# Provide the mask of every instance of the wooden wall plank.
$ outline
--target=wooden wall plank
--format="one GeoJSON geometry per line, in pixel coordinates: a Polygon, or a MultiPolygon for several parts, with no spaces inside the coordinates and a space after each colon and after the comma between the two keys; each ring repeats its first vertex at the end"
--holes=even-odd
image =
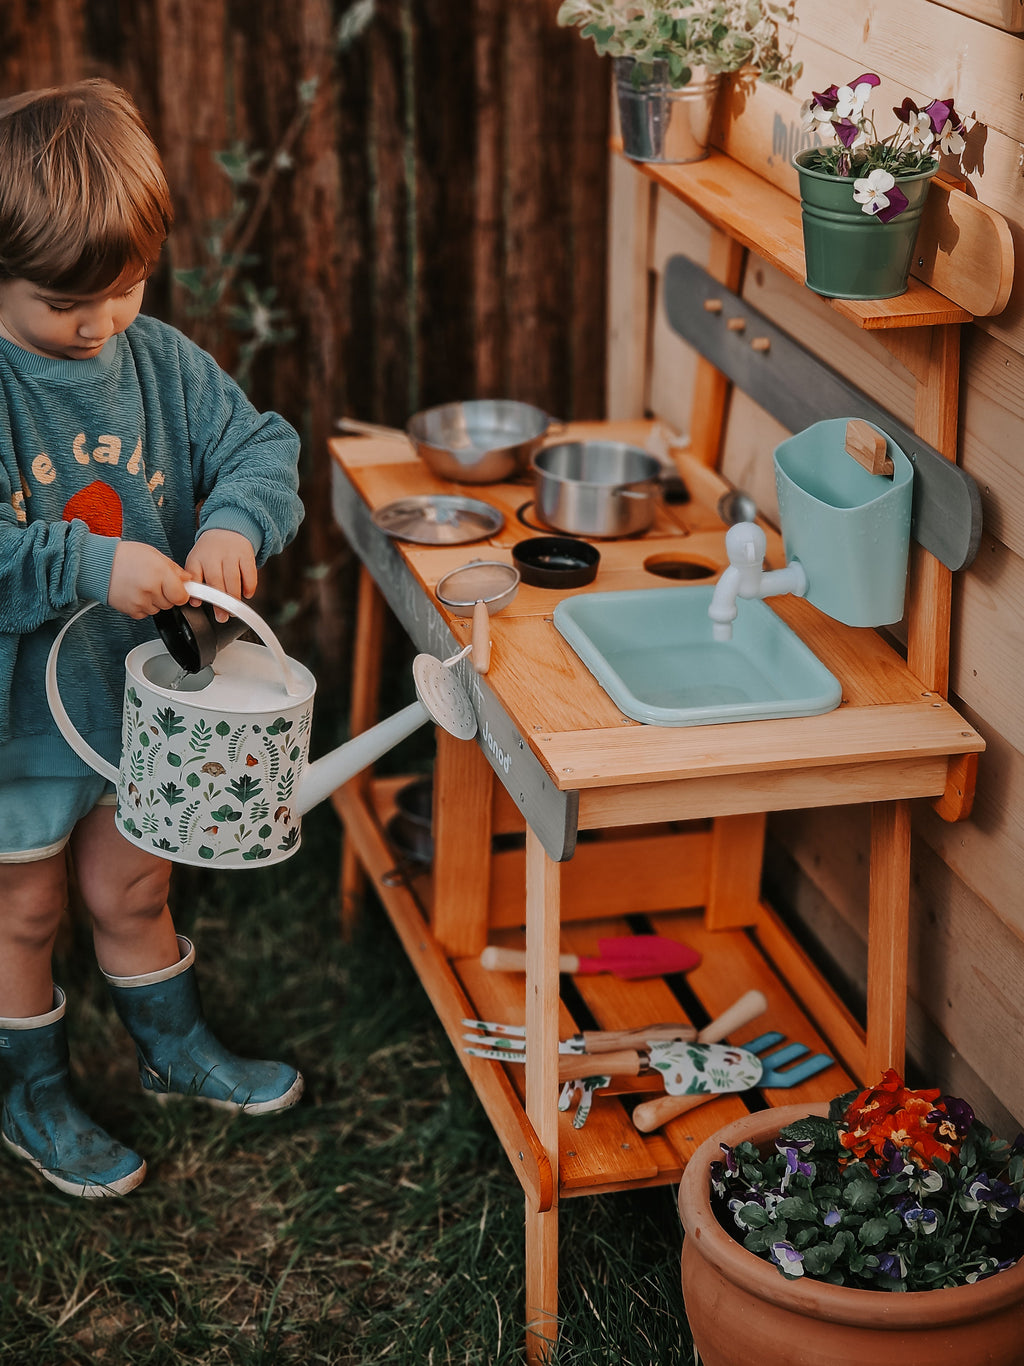
{"type": "MultiPolygon", "coordinates": [[[[890,79],[901,92],[896,99],[873,101],[889,131],[890,104],[900,104],[903,92],[928,98],[952,95],[963,114],[978,109],[989,128],[1016,140],[1024,140],[1024,115],[1017,78],[1021,56],[1020,39],[929,0],[901,0],[897,6],[885,0],[846,0],[839,6],[832,0],[797,0],[794,34],[798,35],[795,55],[799,56],[800,38],[815,42],[841,56],[853,69],[836,71],[831,79],[839,84],[863,70],[874,70],[890,79]]],[[[809,73],[803,72],[800,83],[801,88],[809,73]]]]}
{"type": "Polygon", "coordinates": [[[961,464],[978,483],[982,496],[985,530],[1019,556],[1024,556],[1024,473],[1021,456],[1021,434],[1024,421],[1024,358],[1019,352],[972,327],[965,347],[961,410],[961,464]]]}
{"type": "Polygon", "coordinates": [[[935,2],[949,9],[1012,33],[1024,32],[1024,5],[1021,0],[935,0],[935,2]]]}
{"type": "Polygon", "coordinates": [[[648,370],[652,359],[648,337],[650,305],[648,271],[649,243],[656,187],[624,159],[613,154],[610,161],[608,223],[608,296],[605,417],[613,421],[643,417],[647,407],[648,370]]]}

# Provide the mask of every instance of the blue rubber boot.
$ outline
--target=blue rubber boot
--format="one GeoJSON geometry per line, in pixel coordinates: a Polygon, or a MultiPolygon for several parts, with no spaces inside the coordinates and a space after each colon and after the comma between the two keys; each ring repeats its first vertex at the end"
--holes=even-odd
{"type": "Polygon", "coordinates": [[[136,1044],[142,1087],[157,1098],[192,1097],[218,1107],[253,1114],[269,1113],[293,1106],[302,1094],[304,1080],[296,1070],[282,1063],[241,1059],[225,1048],[211,1032],[203,1016],[194,967],[195,952],[190,940],[178,935],[181,958],[176,965],[143,976],[117,977],[105,974],[118,1015],[136,1044]]]}
{"type": "Polygon", "coordinates": [[[18,1019],[0,1018],[0,1089],[4,1094],[0,1134],[7,1147],[33,1165],[47,1180],[67,1194],[92,1198],[122,1195],[138,1186],[146,1175],[146,1164],[139,1155],[113,1139],[78,1106],[71,1095],[65,1027],[65,995],[54,987],[54,1009],[42,1015],[18,1019]]]}

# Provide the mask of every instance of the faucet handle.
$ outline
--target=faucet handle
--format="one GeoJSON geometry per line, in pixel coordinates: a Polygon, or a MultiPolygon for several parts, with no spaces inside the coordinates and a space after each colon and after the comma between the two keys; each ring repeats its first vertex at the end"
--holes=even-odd
{"type": "Polygon", "coordinates": [[[767,541],[764,531],[753,522],[739,522],[730,527],[726,534],[725,545],[730,564],[739,569],[762,566],[767,550],[767,541]]]}

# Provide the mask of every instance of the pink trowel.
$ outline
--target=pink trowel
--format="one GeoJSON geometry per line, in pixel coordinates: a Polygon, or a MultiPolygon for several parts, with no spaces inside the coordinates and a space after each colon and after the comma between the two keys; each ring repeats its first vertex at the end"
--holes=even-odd
{"type": "MultiPolygon", "coordinates": [[[[609,972],[622,979],[638,979],[690,971],[700,963],[701,955],[689,946],[673,939],[655,934],[600,939],[597,956],[559,955],[559,971],[563,973],[596,974],[609,972]]],[[[481,954],[480,963],[486,969],[504,971],[525,971],[526,951],[489,945],[481,954]]]]}

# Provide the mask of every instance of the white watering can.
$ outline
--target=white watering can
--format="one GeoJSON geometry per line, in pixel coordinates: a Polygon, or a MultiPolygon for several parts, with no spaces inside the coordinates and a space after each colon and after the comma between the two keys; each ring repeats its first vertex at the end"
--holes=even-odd
{"type": "Polygon", "coordinates": [[[460,739],[472,739],[478,726],[468,695],[449,667],[429,654],[417,655],[412,666],[418,700],[314,762],[307,762],[315,681],[308,668],[287,656],[266,622],[247,605],[206,584],[185,583],[189,595],[230,612],[258,635],[263,645],[234,640],[217,652],[215,662],[192,674],[175,661],[160,638],[136,646],[127,654],[120,769],[116,769],[85,741],[71,722],[57,688],[58,655],[64,636],[95,603],[90,603],[67,622],[54,640],[47,662],[46,695],[53,717],[70,748],[117,787],[117,825],[124,836],[170,861],[244,868],[281,861],[298,849],[302,815],[430,719],[460,739]]]}

